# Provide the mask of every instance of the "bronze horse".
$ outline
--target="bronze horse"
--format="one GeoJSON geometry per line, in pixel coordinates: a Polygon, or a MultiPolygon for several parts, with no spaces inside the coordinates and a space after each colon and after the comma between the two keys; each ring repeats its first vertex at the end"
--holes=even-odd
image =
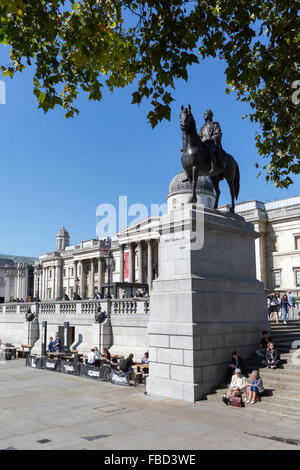
{"type": "Polygon", "coordinates": [[[198,176],[209,176],[216,192],[215,210],[217,208],[220,194],[219,182],[225,178],[228,184],[230,191],[232,203],[231,202],[230,212],[234,212],[235,204],[235,200],[238,197],[240,185],[240,176],[238,164],[234,158],[223,150],[225,161],[224,168],[218,161],[215,167],[215,171],[211,174],[211,159],[208,145],[201,140],[197,132],[194,118],[191,111],[191,107],[189,104],[188,108],[181,107],[180,120],[180,126],[183,133],[183,144],[181,160],[184,169],[188,179],[192,186],[192,195],[188,202],[192,203],[197,202],[197,197],[196,192],[198,176]]]}

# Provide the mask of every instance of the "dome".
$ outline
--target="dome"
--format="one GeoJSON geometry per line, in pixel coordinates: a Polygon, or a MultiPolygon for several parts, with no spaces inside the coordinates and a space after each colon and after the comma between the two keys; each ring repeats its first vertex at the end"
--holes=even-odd
{"type": "MultiPolygon", "coordinates": [[[[168,202],[168,212],[169,212],[179,207],[187,204],[192,192],[191,183],[188,181],[183,181],[186,179],[186,175],[185,171],[180,171],[172,180],[170,184],[167,198],[168,202]]],[[[203,205],[208,208],[213,208],[215,201],[216,197],[214,191],[212,183],[209,177],[205,176],[199,176],[198,178],[196,191],[197,195],[197,202],[203,205]]]]}
{"type": "MultiPolygon", "coordinates": [[[[183,181],[186,177],[185,171],[182,171],[176,175],[171,182],[169,186],[168,197],[175,194],[186,193],[191,193],[192,190],[190,181],[183,181]]],[[[209,177],[203,176],[199,176],[198,179],[196,192],[204,193],[208,193],[214,196],[214,191],[212,183],[209,177]]]]}
{"type": "Polygon", "coordinates": [[[57,234],[57,237],[69,237],[69,233],[68,232],[63,225],[62,227],[57,234]]]}

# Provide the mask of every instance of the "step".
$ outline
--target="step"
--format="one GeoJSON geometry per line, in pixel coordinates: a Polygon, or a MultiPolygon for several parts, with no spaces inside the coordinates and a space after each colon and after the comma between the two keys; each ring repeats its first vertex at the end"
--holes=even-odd
{"type": "Polygon", "coordinates": [[[274,377],[281,376],[286,378],[286,379],[290,378],[291,379],[296,378],[294,379],[300,380],[300,368],[290,369],[284,369],[278,368],[280,369],[275,369],[263,368],[265,369],[260,369],[260,374],[263,379],[264,375],[266,377],[270,377],[268,376],[274,375],[274,377]]]}
{"type": "MultiPolygon", "coordinates": [[[[268,400],[272,398],[277,398],[291,400],[295,400],[300,403],[300,395],[299,390],[281,389],[276,388],[272,387],[265,387],[266,390],[271,390],[273,394],[272,396],[268,397],[262,397],[263,400],[268,400]]],[[[208,400],[210,396],[216,396],[221,397],[227,392],[228,388],[219,388],[221,389],[216,389],[214,393],[207,395],[208,400]]]]}
{"type": "MultiPolygon", "coordinates": [[[[267,414],[279,416],[283,418],[290,417],[294,417],[296,423],[300,422],[300,407],[292,404],[288,404],[282,401],[270,401],[271,397],[263,398],[261,402],[258,402],[254,405],[245,405],[242,411],[249,411],[252,413],[257,413],[257,411],[267,413],[267,414]],[[251,411],[255,409],[256,411],[251,411]]],[[[217,394],[207,396],[207,401],[215,406],[219,404],[220,405],[225,406],[222,401],[221,396],[217,394]]]]}
{"type": "Polygon", "coordinates": [[[299,348],[300,346],[299,344],[292,344],[294,343],[298,343],[291,341],[284,340],[276,342],[276,348],[279,350],[286,349],[284,348],[289,348],[291,350],[295,350],[299,348]]]}
{"type": "Polygon", "coordinates": [[[278,389],[282,390],[286,390],[297,391],[300,395],[300,383],[292,381],[289,380],[288,382],[284,380],[280,380],[280,378],[277,379],[272,376],[273,377],[267,377],[263,380],[264,386],[267,389],[278,390],[278,389]]]}
{"type": "Polygon", "coordinates": [[[285,415],[290,415],[299,417],[299,421],[300,419],[300,408],[299,406],[295,406],[289,405],[285,403],[272,402],[264,400],[260,403],[263,407],[259,407],[265,410],[263,411],[268,411],[272,413],[274,412],[285,415]]]}
{"type": "MultiPolygon", "coordinates": [[[[240,411],[244,415],[253,417],[258,415],[259,410],[259,417],[266,417],[271,416],[276,417],[278,422],[282,422],[288,424],[298,425],[300,420],[299,417],[294,415],[295,414],[282,413],[282,411],[277,411],[274,406],[272,410],[265,408],[262,402],[255,405],[247,405],[243,408],[236,408],[232,409],[232,412],[236,411],[236,412],[240,411]]],[[[206,401],[207,405],[216,409],[223,410],[225,406],[221,400],[216,400],[214,401],[206,401]]],[[[225,407],[230,409],[232,407],[225,407]]]]}
{"type": "Polygon", "coordinates": [[[286,381],[291,382],[297,384],[299,384],[299,392],[300,390],[300,377],[299,375],[291,374],[287,370],[285,374],[284,372],[280,370],[265,369],[260,371],[260,374],[263,380],[270,380],[268,379],[279,381],[286,381]]]}
{"type": "Polygon", "coordinates": [[[295,407],[300,413],[300,396],[284,396],[272,395],[274,396],[266,397],[262,397],[262,401],[263,403],[267,402],[270,403],[279,404],[285,406],[285,405],[295,407]]]}
{"type": "Polygon", "coordinates": [[[278,342],[287,341],[296,341],[294,342],[300,341],[300,335],[290,334],[290,333],[288,334],[272,335],[272,340],[276,345],[278,342]]]}

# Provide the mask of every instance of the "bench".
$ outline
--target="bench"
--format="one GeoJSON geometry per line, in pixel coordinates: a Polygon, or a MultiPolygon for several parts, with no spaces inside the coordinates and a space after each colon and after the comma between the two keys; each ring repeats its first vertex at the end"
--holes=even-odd
{"type": "Polygon", "coordinates": [[[30,355],[31,350],[33,346],[31,345],[27,345],[23,344],[20,346],[22,347],[17,349],[17,353],[19,358],[26,358],[27,355],[30,355]]]}

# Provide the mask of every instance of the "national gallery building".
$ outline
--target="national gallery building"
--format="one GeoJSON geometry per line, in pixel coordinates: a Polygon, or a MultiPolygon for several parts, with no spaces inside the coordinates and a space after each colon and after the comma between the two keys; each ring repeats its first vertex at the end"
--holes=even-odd
{"type": "MultiPolygon", "coordinates": [[[[79,294],[82,299],[92,299],[97,290],[104,295],[110,294],[114,297],[128,297],[135,294],[137,289],[151,291],[152,283],[158,276],[160,232],[160,216],[148,218],[119,232],[113,240],[88,240],[70,246],[70,235],[63,226],[57,234],[55,251],[41,256],[34,263],[34,291],[38,293],[41,300],[61,300],[65,294],[71,298],[74,292],[79,294]]],[[[256,239],[256,260],[257,278],[263,282],[266,290],[292,291],[299,296],[300,292],[300,196],[266,203],[254,200],[236,204],[236,213],[253,223],[260,237],[256,239]]],[[[174,177],[170,184],[167,198],[169,215],[174,209],[186,204],[190,194],[190,184],[184,181],[186,174],[182,171],[174,177]]],[[[197,189],[198,202],[210,209],[214,207],[215,195],[210,179],[206,177],[199,177],[197,189]]],[[[228,211],[227,205],[218,210],[228,211]]]]}

